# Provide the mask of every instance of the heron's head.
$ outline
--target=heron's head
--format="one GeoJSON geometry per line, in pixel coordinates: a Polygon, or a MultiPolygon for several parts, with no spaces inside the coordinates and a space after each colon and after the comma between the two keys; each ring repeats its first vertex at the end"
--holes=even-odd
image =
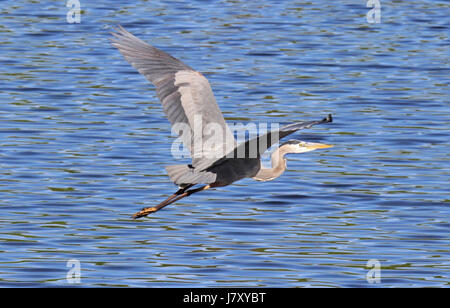
{"type": "Polygon", "coordinates": [[[331,148],[333,145],[309,142],[297,140],[290,140],[280,145],[280,150],[282,147],[286,154],[287,153],[303,153],[316,150],[317,149],[331,148]]]}

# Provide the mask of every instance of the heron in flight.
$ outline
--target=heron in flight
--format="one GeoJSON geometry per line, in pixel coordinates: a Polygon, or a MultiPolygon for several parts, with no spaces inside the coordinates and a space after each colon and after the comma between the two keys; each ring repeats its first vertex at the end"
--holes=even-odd
{"type": "Polygon", "coordinates": [[[331,145],[294,140],[290,140],[280,145],[271,155],[271,168],[266,168],[261,165],[261,157],[264,152],[279,140],[299,130],[311,127],[318,124],[332,122],[331,114],[319,121],[304,121],[293,123],[237,144],[233,134],[227,124],[217,104],[208,81],[204,76],[179,60],[164,52],[146,43],[119,26],[113,33],[112,45],[116,47],[130,64],[149,80],[156,88],[157,94],[162,103],[163,109],[168,119],[173,127],[179,124],[184,124],[184,130],[180,137],[184,146],[190,150],[192,160],[192,164],[167,166],[166,170],[172,182],[180,187],[177,191],[158,205],[144,208],[132,216],[138,218],[155,212],[170,204],[197,192],[203,191],[211,188],[225,186],[247,177],[260,181],[268,181],[276,179],[286,170],[286,162],[285,155],[289,153],[304,153],[318,149],[331,147],[331,145]],[[194,127],[199,119],[204,125],[213,124],[222,133],[212,135],[205,130],[198,131],[194,127]],[[204,185],[198,188],[191,188],[199,183],[204,185]],[[210,146],[205,146],[208,141],[210,146]],[[216,142],[211,143],[211,139],[216,142]]]}

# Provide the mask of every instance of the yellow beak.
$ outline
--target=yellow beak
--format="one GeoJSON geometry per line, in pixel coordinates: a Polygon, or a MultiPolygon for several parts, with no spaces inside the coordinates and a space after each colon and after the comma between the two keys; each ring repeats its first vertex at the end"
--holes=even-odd
{"type": "Polygon", "coordinates": [[[306,146],[311,149],[321,149],[333,147],[333,145],[324,144],[318,143],[310,143],[306,146]]]}

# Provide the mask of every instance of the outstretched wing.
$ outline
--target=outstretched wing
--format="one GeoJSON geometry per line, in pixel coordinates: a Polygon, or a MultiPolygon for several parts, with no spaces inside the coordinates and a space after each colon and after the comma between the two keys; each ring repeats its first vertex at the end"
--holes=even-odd
{"type": "Polygon", "coordinates": [[[118,48],[127,61],[151,82],[155,85],[157,94],[162,103],[164,111],[170,122],[178,131],[183,143],[191,152],[192,164],[195,168],[205,157],[218,155],[214,153],[226,153],[235,146],[235,140],[217,104],[208,81],[202,74],[194,70],[179,60],[139,39],[127,31],[120,25],[113,34],[112,45],[118,48]]]}
{"type": "Polygon", "coordinates": [[[309,128],[315,125],[332,122],[332,116],[331,114],[319,121],[304,121],[298,122],[281,127],[279,130],[274,130],[251,139],[245,142],[242,142],[225,156],[208,165],[199,165],[197,170],[201,171],[205,170],[208,171],[209,169],[222,163],[228,159],[241,158],[260,158],[268,148],[279,142],[279,140],[299,130],[309,128]]]}

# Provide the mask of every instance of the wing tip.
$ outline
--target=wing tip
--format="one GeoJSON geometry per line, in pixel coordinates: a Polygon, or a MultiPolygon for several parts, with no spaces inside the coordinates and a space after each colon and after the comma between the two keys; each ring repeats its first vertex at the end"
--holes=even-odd
{"type": "Polygon", "coordinates": [[[116,25],[111,27],[112,31],[108,32],[114,37],[111,37],[109,38],[110,42],[119,42],[119,41],[124,34],[124,33],[128,32],[119,24],[116,25]]]}
{"type": "Polygon", "coordinates": [[[122,25],[118,24],[117,25],[111,26],[111,27],[113,31],[110,31],[110,34],[114,36],[114,39],[118,39],[118,40],[126,38],[133,38],[137,39],[134,35],[127,31],[122,25]]]}

